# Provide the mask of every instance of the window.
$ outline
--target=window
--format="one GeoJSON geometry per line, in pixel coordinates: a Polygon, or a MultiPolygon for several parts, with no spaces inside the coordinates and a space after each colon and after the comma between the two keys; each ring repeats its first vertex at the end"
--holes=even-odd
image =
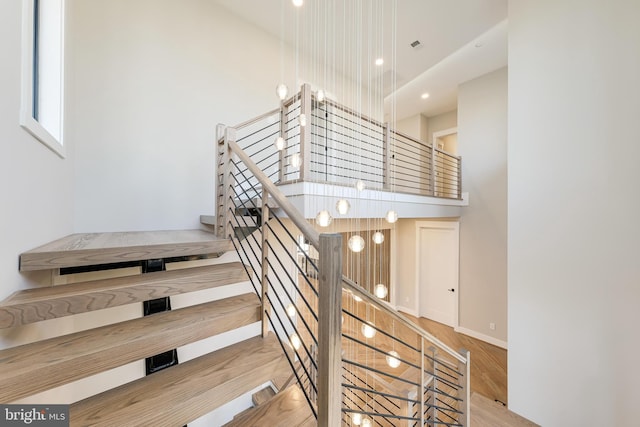
{"type": "Polygon", "coordinates": [[[22,127],[61,157],[65,156],[63,141],[63,100],[64,60],[64,0],[23,0],[22,68],[22,95],[20,121],[22,127]]]}

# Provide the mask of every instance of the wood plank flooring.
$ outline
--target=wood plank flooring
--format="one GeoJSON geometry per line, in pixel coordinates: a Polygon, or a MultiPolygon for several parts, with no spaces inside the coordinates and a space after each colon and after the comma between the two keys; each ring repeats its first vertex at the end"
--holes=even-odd
{"type": "Polygon", "coordinates": [[[408,317],[448,346],[456,350],[464,348],[471,352],[471,391],[478,393],[492,400],[497,400],[507,405],[507,350],[501,348],[463,334],[457,333],[450,327],[425,318],[418,318],[402,313],[408,317]]]}

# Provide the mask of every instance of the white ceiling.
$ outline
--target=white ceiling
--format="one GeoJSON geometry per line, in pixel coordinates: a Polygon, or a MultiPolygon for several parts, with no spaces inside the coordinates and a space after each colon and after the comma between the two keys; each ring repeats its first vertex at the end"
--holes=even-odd
{"type": "MultiPolygon", "coordinates": [[[[397,120],[420,113],[431,116],[454,110],[457,104],[457,86],[461,83],[507,65],[507,0],[397,0],[396,38],[395,61],[385,57],[383,69],[376,68],[374,72],[385,76],[384,95],[393,93],[390,76],[396,75],[395,87],[396,115],[397,120]],[[415,50],[409,44],[418,39],[422,45],[415,50]],[[431,95],[425,101],[419,96],[426,91],[431,95]]],[[[363,57],[369,60],[374,49],[380,49],[388,57],[392,51],[392,0],[349,0],[344,3],[340,0],[304,0],[303,10],[297,10],[289,0],[214,0],[230,11],[292,46],[296,39],[294,27],[288,23],[295,21],[295,15],[304,13],[307,17],[324,13],[336,13],[344,16],[344,7],[351,9],[348,13],[360,12],[358,5],[362,6],[363,21],[385,22],[383,33],[384,45],[372,48],[362,48],[363,57]],[[375,17],[376,12],[383,15],[379,18],[375,17]],[[373,10],[373,15],[367,15],[369,10],[373,10]],[[372,9],[365,9],[372,4],[372,9]]],[[[364,28],[365,23],[361,28],[364,35],[362,44],[367,45],[366,34],[381,35],[364,28]]],[[[392,97],[386,96],[387,112],[392,97]]]]}

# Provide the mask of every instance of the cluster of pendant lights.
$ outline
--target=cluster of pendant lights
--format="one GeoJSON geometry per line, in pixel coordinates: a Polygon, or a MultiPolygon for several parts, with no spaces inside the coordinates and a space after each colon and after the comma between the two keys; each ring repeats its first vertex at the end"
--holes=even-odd
{"type": "MultiPolygon", "coordinates": [[[[362,251],[365,246],[365,241],[360,235],[354,235],[349,239],[348,246],[350,250],[357,253],[362,251]]],[[[327,210],[321,210],[316,217],[316,223],[321,227],[327,227],[332,223],[333,219],[331,213],[327,210]]],[[[347,215],[351,206],[348,200],[344,199],[340,199],[336,204],[336,211],[341,215],[347,215]]],[[[288,88],[283,82],[276,87],[276,93],[281,102],[285,100],[288,94],[288,88]]],[[[295,153],[290,156],[290,165],[295,168],[300,168],[302,160],[300,153],[295,153]]],[[[278,135],[275,141],[275,146],[278,151],[283,151],[286,147],[286,141],[282,135],[278,135]]],[[[398,220],[398,216],[397,212],[393,210],[388,210],[385,216],[386,221],[392,224],[398,220]]],[[[373,234],[372,239],[376,245],[384,242],[384,235],[378,231],[373,234]]],[[[363,191],[366,187],[365,181],[359,180],[355,184],[355,188],[359,191],[363,191]]],[[[323,102],[325,98],[325,93],[321,89],[316,92],[316,98],[319,102],[323,102]]],[[[299,114],[299,125],[304,127],[307,123],[305,114],[299,114]]],[[[302,0],[294,1],[294,5],[298,6],[302,6],[302,0]]],[[[387,295],[385,290],[385,294],[382,298],[387,295]]]]}

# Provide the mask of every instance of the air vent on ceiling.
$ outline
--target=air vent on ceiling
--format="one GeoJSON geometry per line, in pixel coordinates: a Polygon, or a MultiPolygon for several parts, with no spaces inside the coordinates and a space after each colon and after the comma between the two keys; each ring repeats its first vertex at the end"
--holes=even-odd
{"type": "Polygon", "coordinates": [[[411,47],[415,49],[416,48],[420,47],[421,46],[421,42],[418,40],[416,40],[411,43],[410,44],[411,47]]]}

